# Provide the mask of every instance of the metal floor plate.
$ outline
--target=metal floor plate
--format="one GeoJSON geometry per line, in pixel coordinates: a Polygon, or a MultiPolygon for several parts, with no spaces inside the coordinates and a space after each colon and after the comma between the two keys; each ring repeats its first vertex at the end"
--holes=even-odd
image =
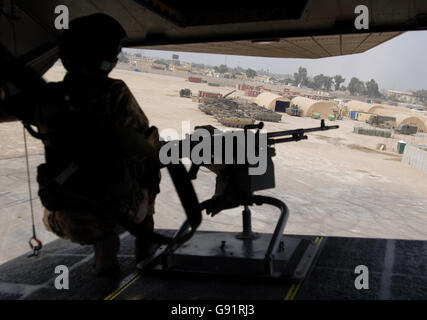
{"type": "Polygon", "coordinates": [[[272,236],[271,234],[258,234],[255,240],[242,240],[238,238],[239,233],[199,231],[191,239],[169,256],[166,263],[153,269],[143,270],[147,273],[170,274],[183,273],[193,275],[235,277],[246,277],[290,281],[303,279],[317,253],[322,245],[317,241],[318,237],[310,236],[282,236],[279,248],[274,254],[274,274],[267,274],[268,267],[266,266],[265,255],[272,236]]]}

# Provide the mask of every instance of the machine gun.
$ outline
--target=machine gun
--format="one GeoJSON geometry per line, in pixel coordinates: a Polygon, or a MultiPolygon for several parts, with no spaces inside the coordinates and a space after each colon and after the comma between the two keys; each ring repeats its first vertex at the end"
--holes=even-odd
{"type": "MultiPolygon", "coordinates": [[[[217,181],[217,189],[219,189],[218,184],[222,184],[223,189],[216,191],[223,194],[216,194],[213,198],[202,203],[202,207],[214,215],[218,213],[222,210],[229,209],[241,205],[247,206],[253,204],[252,197],[254,191],[264,190],[275,187],[274,166],[272,158],[275,154],[274,144],[304,140],[308,138],[305,133],[335,129],[340,126],[326,126],[323,118],[319,127],[281,131],[266,133],[264,139],[266,146],[261,146],[262,142],[260,130],[264,127],[263,121],[257,124],[245,126],[242,135],[245,138],[240,143],[235,139],[231,147],[227,149],[225,144],[220,145],[221,149],[221,157],[217,160],[220,164],[214,164],[217,150],[214,145],[219,139],[215,139],[215,135],[223,140],[227,140],[227,135],[234,135],[235,131],[227,132],[215,131],[215,127],[209,126],[195,127],[196,131],[200,129],[205,129],[209,132],[211,141],[211,153],[210,162],[201,164],[192,163],[189,172],[190,179],[195,180],[199,169],[202,165],[207,167],[219,175],[217,181]],[[251,164],[248,158],[248,153],[251,146],[248,142],[248,137],[250,129],[256,129],[253,139],[254,144],[252,147],[255,155],[259,156],[261,152],[265,152],[265,172],[261,174],[250,174],[250,169],[254,167],[253,163],[251,164]],[[233,158],[232,163],[226,164],[226,152],[232,152],[233,158]],[[222,203],[225,197],[230,198],[230,191],[234,197],[234,201],[227,204],[222,203]],[[239,146],[246,156],[239,162],[238,156],[239,146]],[[212,208],[214,202],[223,205],[218,209],[212,208]],[[225,177],[225,181],[220,179],[225,177]]],[[[190,147],[191,151],[201,141],[190,141],[190,147]]],[[[179,141],[181,146],[183,141],[179,141]]]]}
{"type": "MultiPolygon", "coordinates": [[[[210,161],[195,164],[191,156],[192,166],[185,177],[182,163],[167,166],[188,218],[176,233],[170,245],[163,246],[151,257],[139,263],[138,268],[143,271],[182,272],[188,273],[192,271],[196,273],[235,274],[235,269],[230,261],[231,257],[244,259],[253,267],[249,268],[254,274],[270,278],[293,278],[303,276],[307,270],[290,269],[290,265],[295,264],[295,255],[301,258],[305,254],[310,256],[304,265],[309,265],[314,256],[313,252],[317,247],[309,244],[313,242],[303,238],[298,241],[283,240],[283,233],[289,214],[289,210],[284,202],[276,198],[253,194],[257,191],[275,187],[273,158],[275,154],[274,144],[304,140],[308,138],[306,133],[340,128],[338,125],[326,126],[323,119],[319,127],[272,132],[265,134],[266,146],[262,146],[261,131],[263,123],[246,126],[243,131],[246,143],[248,138],[249,131],[255,129],[255,153],[266,152],[267,167],[264,173],[260,175],[249,175],[249,169],[253,166],[246,156],[240,164],[234,151],[232,163],[215,164],[215,137],[226,138],[227,134],[233,134],[233,132],[220,132],[211,126],[195,127],[196,131],[202,129],[208,132],[208,139],[212,139],[210,161]],[[201,221],[201,212],[204,210],[213,216],[223,210],[243,206],[243,231],[237,234],[218,232],[195,232],[201,221]],[[252,232],[250,205],[259,205],[268,204],[280,209],[280,215],[272,236],[267,234],[259,235],[252,232]],[[193,196],[194,192],[190,181],[196,179],[200,166],[205,166],[217,174],[217,180],[215,194],[212,198],[199,203],[193,196]],[[214,249],[213,244],[218,237],[223,239],[220,246],[214,249]],[[231,252],[226,252],[226,243],[232,243],[230,248],[231,252]],[[263,244],[267,247],[264,255],[260,254],[263,244]],[[289,252],[283,253],[285,247],[289,248],[289,252]],[[206,263],[210,259],[214,260],[212,264],[206,263]],[[180,174],[176,174],[178,166],[180,174]],[[300,252],[304,246],[304,254],[300,252]],[[180,248],[183,243],[188,241],[185,245],[180,248]],[[238,242],[243,240],[243,246],[238,242]],[[277,271],[278,266],[282,271],[277,271]],[[193,240],[189,241],[194,235],[193,240]]],[[[194,139],[188,134],[186,139],[169,143],[180,148],[179,158],[185,157],[182,148],[187,140],[192,151],[199,144],[201,139],[194,139]]],[[[237,141],[233,140],[232,150],[236,151],[239,147],[237,141]]],[[[222,154],[220,159],[224,160],[226,148],[222,145],[222,154]]]]}

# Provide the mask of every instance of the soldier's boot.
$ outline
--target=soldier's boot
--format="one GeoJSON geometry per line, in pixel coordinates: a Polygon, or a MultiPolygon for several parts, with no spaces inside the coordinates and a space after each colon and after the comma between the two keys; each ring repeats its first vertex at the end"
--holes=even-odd
{"type": "Polygon", "coordinates": [[[136,237],[134,242],[135,248],[135,257],[137,262],[143,261],[145,259],[153,255],[159,247],[161,245],[157,243],[144,237],[136,237]]]}
{"type": "Polygon", "coordinates": [[[160,245],[169,243],[171,240],[171,238],[158,234],[154,232],[154,220],[152,215],[148,215],[142,222],[138,224],[131,221],[131,220],[121,216],[118,217],[120,225],[134,236],[135,236],[134,247],[134,252],[137,263],[152,255],[157,249],[160,245]]]}
{"type": "Polygon", "coordinates": [[[120,240],[119,236],[115,233],[110,233],[100,238],[94,243],[95,261],[94,267],[95,269],[95,273],[99,276],[117,276],[120,271],[117,255],[120,247],[120,240]]]}
{"type": "Polygon", "coordinates": [[[154,222],[153,215],[150,215],[145,218],[143,222],[137,225],[137,232],[134,233],[135,237],[135,255],[137,262],[139,262],[153,255],[160,246],[168,244],[172,239],[172,238],[154,232],[154,222]]]}
{"type": "Polygon", "coordinates": [[[173,240],[172,238],[155,233],[152,233],[148,239],[146,236],[137,236],[135,239],[135,255],[137,262],[139,262],[153,255],[156,251],[161,245],[166,245],[173,240]]]}
{"type": "Polygon", "coordinates": [[[138,225],[137,230],[135,234],[134,249],[136,261],[139,262],[152,255],[156,251],[159,246],[159,244],[149,237],[147,236],[154,231],[154,220],[152,215],[150,215],[145,218],[143,222],[138,225]]]}

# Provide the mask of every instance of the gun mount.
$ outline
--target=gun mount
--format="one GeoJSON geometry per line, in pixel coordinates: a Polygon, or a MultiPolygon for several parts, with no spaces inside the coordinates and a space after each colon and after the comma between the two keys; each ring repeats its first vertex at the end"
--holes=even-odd
{"type": "MultiPolygon", "coordinates": [[[[308,139],[306,133],[334,129],[340,126],[326,126],[323,119],[319,127],[262,133],[263,123],[245,126],[243,133],[246,144],[251,131],[255,138],[255,154],[266,153],[267,167],[262,175],[250,175],[249,170],[253,165],[246,156],[240,164],[237,153],[233,153],[232,163],[214,164],[216,148],[211,145],[210,161],[198,163],[190,156],[192,164],[184,183],[188,184],[190,180],[196,179],[200,166],[205,166],[217,174],[216,189],[213,197],[200,203],[197,209],[194,204],[197,200],[190,201],[179,184],[183,177],[171,176],[184,207],[186,203],[192,203],[192,213],[187,211],[187,219],[175,234],[174,240],[170,244],[160,247],[154,255],[138,264],[140,271],[151,272],[219,275],[224,276],[247,276],[287,281],[303,278],[308,271],[320,248],[320,242],[317,237],[303,236],[283,236],[290,211],[284,202],[273,197],[253,194],[253,192],[275,187],[272,157],[275,155],[274,144],[303,140],[308,139]],[[242,233],[214,232],[195,232],[202,218],[190,218],[204,210],[213,216],[224,210],[238,207],[243,206],[242,218],[243,228],[242,233]],[[281,211],[272,235],[268,234],[256,234],[252,230],[250,205],[272,205],[281,211]],[[235,266],[240,263],[245,263],[245,271],[235,266]],[[261,135],[264,135],[265,146],[262,145],[261,135]],[[252,129],[257,130],[253,134],[252,129]]],[[[172,145],[183,147],[187,141],[192,151],[201,143],[201,137],[207,138],[214,142],[217,136],[225,138],[234,132],[221,132],[210,126],[196,127],[195,133],[183,140],[168,142],[172,145]],[[195,134],[201,129],[205,129],[205,134],[195,134]],[[196,135],[198,139],[192,139],[196,135]]],[[[231,140],[233,152],[239,148],[238,139],[231,140]]],[[[185,157],[185,153],[179,152],[179,158],[185,157]]],[[[174,164],[167,166],[170,173],[174,164]]],[[[221,160],[225,159],[224,152],[222,152],[221,160]]],[[[221,151],[227,150],[223,145],[221,151]]]]}

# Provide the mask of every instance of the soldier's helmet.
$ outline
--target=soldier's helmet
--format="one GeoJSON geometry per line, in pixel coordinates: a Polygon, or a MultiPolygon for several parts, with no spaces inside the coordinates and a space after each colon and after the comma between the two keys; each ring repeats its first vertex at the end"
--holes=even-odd
{"type": "Polygon", "coordinates": [[[60,40],[60,51],[59,55],[65,68],[70,72],[77,71],[84,69],[97,73],[103,74],[107,74],[113,69],[117,62],[117,57],[121,50],[121,40],[126,37],[126,32],[117,20],[107,15],[98,13],[77,18],[71,21],[69,25],[69,29],[65,29],[60,40]]]}

